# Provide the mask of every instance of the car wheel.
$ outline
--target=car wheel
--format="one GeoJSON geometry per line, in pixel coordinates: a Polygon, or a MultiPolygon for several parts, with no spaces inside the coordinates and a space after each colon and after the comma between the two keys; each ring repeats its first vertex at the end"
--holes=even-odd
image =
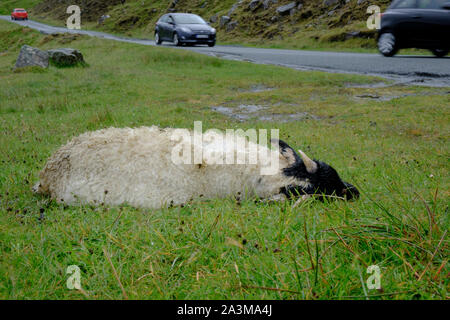
{"type": "Polygon", "coordinates": [[[181,42],[179,41],[178,34],[176,33],[174,33],[173,38],[173,44],[176,46],[181,46],[181,42]]]}
{"type": "Polygon", "coordinates": [[[434,49],[430,51],[437,57],[442,57],[446,56],[449,52],[449,50],[441,49],[434,49]]]}
{"type": "Polygon", "coordinates": [[[159,36],[159,34],[157,31],[155,34],[155,43],[158,45],[160,45],[162,42],[159,36]]]}
{"type": "Polygon", "coordinates": [[[210,43],[208,43],[209,48],[210,47],[214,47],[216,43],[214,42],[210,43]]]}
{"type": "Polygon", "coordinates": [[[387,57],[391,57],[395,55],[398,51],[397,42],[395,35],[391,33],[387,32],[386,33],[382,33],[379,37],[378,42],[378,48],[381,54],[387,57]]]}
{"type": "Polygon", "coordinates": [[[15,20],[15,18],[13,17],[11,17],[11,20],[15,20]]]}

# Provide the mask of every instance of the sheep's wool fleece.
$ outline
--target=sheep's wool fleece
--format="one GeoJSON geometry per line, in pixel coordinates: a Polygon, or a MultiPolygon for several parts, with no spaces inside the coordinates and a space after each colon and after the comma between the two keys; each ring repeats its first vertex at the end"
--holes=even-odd
{"type": "MultiPolygon", "coordinates": [[[[49,160],[40,174],[40,181],[35,187],[35,191],[44,194],[48,194],[57,201],[72,204],[80,203],[117,205],[128,204],[136,207],[157,208],[183,204],[198,198],[208,199],[232,197],[255,197],[265,198],[279,193],[279,189],[292,183],[292,178],[286,176],[281,172],[289,163],[278,151],[264,146],[268,153],[280,160],[278,173],[273,175],[261,175],[261,159],[257,164],[233,165],[208,164],[208,159],[203,158],[203,164],[177,164],[172,161],[172,150],[178,142],[171,138],[175,129],[154,127],[126,128],[110,128],[82,134],[60,148],[49,160]]],[[[203,157],[207,157],[209,148],[217,148],[218,146],[202,142],[203,157]]]]}

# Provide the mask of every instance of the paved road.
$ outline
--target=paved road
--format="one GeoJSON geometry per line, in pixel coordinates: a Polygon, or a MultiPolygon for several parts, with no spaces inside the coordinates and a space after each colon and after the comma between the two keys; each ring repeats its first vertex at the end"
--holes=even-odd
{"type": "MultiPolygon", "coordinates": [[[[431,56],[409,56],[401,55],[391,58],[386,58],[378,54],[371,54],[293,50],[252,48],[236,46],[217,46],[213,48],[200,46],[198,47],[183,47],[182,49],[228,59],[248,61],[256,63],[280,65],[301,70],[319,70],[329,72],[362,74],[379,76],[406,83],[436,86],[450,86],[450,58],[435,58],[431,56]]],[[[144,45],[155,45],[154,41],[150,40],[120,37],[101,32],[84,30],[71,30],[60,27],[55,27],[29,20],[27,21],[12,21],[18,24],[38,30],[43,33],[49,34],[66,32],[83,34],[107,39],[144,45]]],[[[11,21],[9,16],[0,16],[0,19],[11,21]]],[[[174,47],[168,43],[163,46],[174,47]]]]}

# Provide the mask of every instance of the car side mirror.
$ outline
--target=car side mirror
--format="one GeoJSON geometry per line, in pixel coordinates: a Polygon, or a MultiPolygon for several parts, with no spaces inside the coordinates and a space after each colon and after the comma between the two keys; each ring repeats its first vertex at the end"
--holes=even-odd
{"type": "Polygon", "coordinates": [[[445,9],[450,10],[450,2],[447,2],[443,4],[442,8],[445,9]]]}

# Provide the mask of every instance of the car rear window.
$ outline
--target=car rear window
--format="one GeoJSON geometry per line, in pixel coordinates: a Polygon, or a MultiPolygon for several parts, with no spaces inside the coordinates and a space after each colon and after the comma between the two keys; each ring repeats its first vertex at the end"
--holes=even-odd
{"type": "Polygon", "coordinates": [[[15,10],[15,12],[27,12],[24,10],[15,10]]]}
{"type": "Polygon", "coordinates": [[[440,9],[443,7],[444,3],[448,2],[448,0],[419,0],[418,7],[424,9],[440,9]]]}
{"type": "Polygon", "coordinates": [[[417,0],[398,0],[392,4],[391,8],[396,9],[416,8],[417,8],[417,0]]]}

